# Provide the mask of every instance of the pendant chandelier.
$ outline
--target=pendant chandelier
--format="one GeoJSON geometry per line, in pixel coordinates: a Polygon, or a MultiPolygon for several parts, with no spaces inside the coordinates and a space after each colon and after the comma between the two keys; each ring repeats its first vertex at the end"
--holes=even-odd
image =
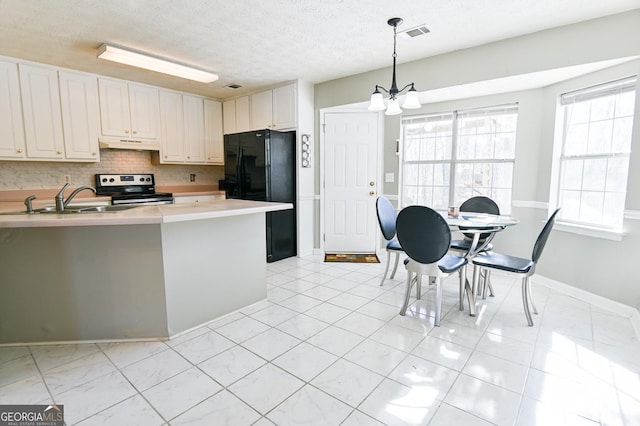
{"type": "Polygon", "coordinates": [[[421,107],[419,100],[419,95],[414,86],[414,83],[408,84],[399,91],[396,82],[396,48],[397,26],[403,23],[402,18],[392,18],[387,21],[388,25],[392,26],[394,31],[393,66],[392,80],[390,89],[388,90],[381,86],[376,85],[370,101],[369,110],[376,111],[381,111],[386,109],[385,115],[396,115],[402,113],[397,96],[408,88],[410,88],[406,95],[402,108],[407,109],[416,109],[421,107]],[[386,107],[383,100],[383,96],[381,90],[388,94],[389,98],[386,107]]]}

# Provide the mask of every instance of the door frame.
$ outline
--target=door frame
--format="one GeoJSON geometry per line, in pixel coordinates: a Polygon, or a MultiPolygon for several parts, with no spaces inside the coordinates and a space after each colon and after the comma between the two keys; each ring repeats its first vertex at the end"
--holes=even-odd
{"type": "MultiPolygon", "coordinates": [[[[340,113],[344,114],[355,113],[368,113],[377,116],[377,125],[378,129],[376,173],[377,184],[376,197],[382,195],[382,191],[384,186],[383,178],[384,130],[384,116],[382,112],[374,112],[363,110],[362,106],[353,107],[345,106],[339,106],[337,107],[323,108],[319,110],[320,122],[319,134],[320,146],[320,161],[319,180],[320,192],[319,215],[319,246],[320,254],[325,254],[325,215],[324,211],[325,203],[325,149],[326,145],[324,127],[325,129],[325,114],[330,113],[340,113]]],[[[377,232],[375,242],[375,246],[376,253],[380,248],[380,233],[377,232]]]]}

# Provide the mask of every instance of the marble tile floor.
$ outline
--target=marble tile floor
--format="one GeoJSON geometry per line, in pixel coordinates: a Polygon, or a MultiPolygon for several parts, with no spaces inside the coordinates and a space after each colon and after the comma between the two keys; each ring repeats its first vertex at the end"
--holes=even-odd
{"type": "Polygon", "coordinates": [[[146,342],[0,347],[0,404],[64,404],[66,425],[422,425],[640,425],[640,344],[628,319],[535,284],[533,292],[540,314],[534,317],[535,327],[528,327],[521,306],[519,281],[493,273],[496,297],[479,301],[477,318],[457,309],[457,282],[454,276],[445,281],[442,327],[433,327],[434,292],[428,288],[421,300],[413,302],[405,318],[397,315],[403,299],[405,272],[379,286],[385,264],[350,264],[324,263],[320,257],[291,258],[268,265],[268,299],[166,342],[146,342]]]}

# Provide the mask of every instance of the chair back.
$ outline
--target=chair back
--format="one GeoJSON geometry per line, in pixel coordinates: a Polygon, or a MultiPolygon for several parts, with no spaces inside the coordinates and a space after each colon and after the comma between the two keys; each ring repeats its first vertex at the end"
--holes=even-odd
{"type": "MultiPolygon", "coordinates": [[[[460,212],[467,212],[484,213],[500,215],[500,209],[496,202],[485,196],[475,196],[464,201],[459,208],[460,212]]],[[[484,240],[490,236],[490,233],[482,233],[479,237],[480,241],[484,240]]],[[[473,239],[473,234],[464,234],[468,239],[473,239]]]]}
{"type": "Polygon", "coordinates": [[[539,235],[535,243],[532,254],[532,260],[535,264],[539,260],[555,222],[555,218],[560,209],[561,208],[557,208],[547,221],[539,235]]]}
{"type": "Polygon", "coordinates": [[[462,203],[459,209],[462,212],[470,212],[485,213],[499,215],[500,211],[499,206],[491,199],[485,196],[477,196],[468,199],[462,203]]]}
{"type": "Polygon", "coordinates": [[[409,206],[400,211],[398,215],[396,224],[398,241],[407,255],[416,262],[424,264],[430,264],[438,261],[448,252],[451,241],[451,233],[448,225],[445,219],[436,211],[424,206],[409,206]]]}
{"type": "Polygon", "coordinates": [[[382,233],[385,239],[388,241],[392,240],[396,235],[396,212],[390,201],[385,197],[379,196],[376,202],[376,206],[378,222],[382,233]]]}

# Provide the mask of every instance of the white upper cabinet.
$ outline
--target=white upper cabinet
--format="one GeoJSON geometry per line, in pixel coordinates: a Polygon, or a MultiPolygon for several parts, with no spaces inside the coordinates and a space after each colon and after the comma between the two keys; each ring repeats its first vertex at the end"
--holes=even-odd
{"type": "Polygon", "coordinates": [[[228,134],[254,130],[268,129],[279,130],[291,130],[297,127],[297,97],[296,84],[292,83],[281,87],[252,94],[223,102],[224,133],[228,134]]]}
{"type": "Polygon", "coordinates": [[[99,161],[99,150],[98,141],[99,131],[97,78],[94,76],[64,71],[59,71],[60,101],[62,113],[65,154],[65,159],[72,160],[99,161]]]}
{"type": "Polygon", "coordinates": [[[244,132],[252,130],[252,127],[250,111],[250,100],[249,96],[245,96],[236,98],[235,102],[236,122],[236,132],[244,132]]]}
{"type": "Polygon", "coordinates": [[[205,151],[204,120],[204,111],[203,98],[195,96],[183,95],[184,138],[185,148],[185,162],[190,163],[204,163],[206,158],[205,151]]]}
{"type": "Polygon", "coordinates": [[[220,102],[209,100],[198,96],[185,94],[178,92],[160,90],[160,97],[161,147],[159,155],[159,163],[188,164],[223,164],[222,159],[211,159],[213,152],[219,149],[220,153],[215,155],[222,156],[222,147],[214,149],[208,145],[214,141],[221,144],[222,135],[214,137],[215,131],[210,130],[210,121],[214,122],[213,127],[221,132],[222,124],[222,110],[220,102]],[[216,104],[217,108],[211,108],[210,103],[216,104]]]}
{"type": "Polygon", "coordinates": [[[159,126],[159,96],[157,88],[116,80],[99,78],[101,133],[104,137],[128,140],[157,141],[159,126]]]}
{"type": "Polygon", "coordinates": [[[236,120],[236,103],[235,99],[227,101],[224,101],[222,105],[223,120],[223,124],[224,134],[230,134],[237,133],[236,120]]]}
{"type": "Polygon", "coordinates": [[[251,107],[252,129],[256,130],[261,129],[273,129],[272,104],[273,92],[269,90],[257,93],[251,95],[251,107]]]}
{"type": "Polygon", "coordinates": [[[161,142],[160,163],[167,163],[176,162],[181,163],[184,161],[183,128],[183,117],[182,96],[180,93],[165,91],[160,91],[160,111],[161,133],[161,142]]]}
{"type": "Polygon", "coordinates": [[[224,134],[238,133],[252,130],[251,114],[250,105],[251,104],[249,96],[243,96],[232,100],[224,101],[223,104],[223,114],[224,134]]]}
{"type": "Polygon", "coordinates": [[[273,89],[272,102],[272,111],[273,129],[278,130],[288,130],[295,129],[297,125],[297,100],[296,85],[294,84],[291,84],[273,89]]]}
{"type": "Polygon", "coordinates": [[[57,71],[52,69],[20,64],[19,69],[24,121],[27,156],[33,159],[64,159],[64,144],[57,71]]]}
{"type": "Polygon", "coordinates": [[[26,154],[20,94],[18,71],[18,67],[16,63],[0,61],[0,158],[9,159],[24,159],[26,154]]]}
{"type": "Polygon", "coordinates": [[[224,164],[224,146],[222,114],[222,105],[220,102],[206,99],[204,101],[204,127],[206,162],[208,164],[224,164]]]}

